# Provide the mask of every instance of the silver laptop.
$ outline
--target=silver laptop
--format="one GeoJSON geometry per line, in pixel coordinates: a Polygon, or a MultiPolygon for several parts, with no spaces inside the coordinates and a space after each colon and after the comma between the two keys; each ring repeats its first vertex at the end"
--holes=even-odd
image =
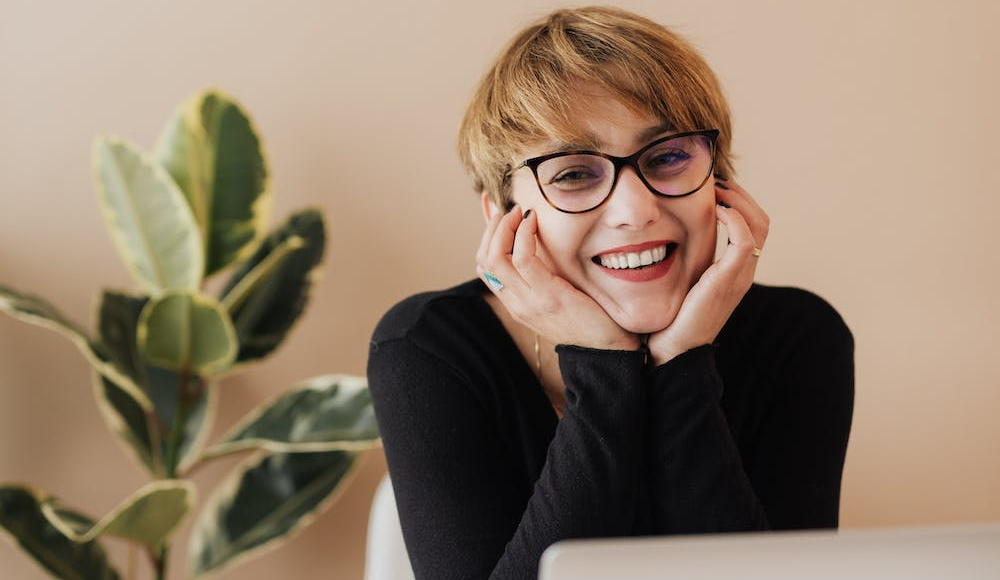
{"type": "Polygon", "coordinates": [[[539,580],[697,580],[720,579],[761,580],[931,580],[1000,580],[1000,526],[999,522],[992,524],[865,530],[786,532],[601,540],[579,540],[559,542],[546,550],[541,560],[539,580]]]}

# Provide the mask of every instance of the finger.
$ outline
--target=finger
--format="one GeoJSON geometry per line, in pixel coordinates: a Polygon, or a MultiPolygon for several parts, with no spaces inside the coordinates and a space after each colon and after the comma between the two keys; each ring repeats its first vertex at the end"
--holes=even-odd
{"type": "Polygon", "coordinates": [[[751,229],[756,247],[763,249],[769,230],[769,217],[753,197],[740,186],[734,182],[717,180],[716,185],[716,196],[719,201],[733,208],[737,209],[751,229]]]}
{"type": "Polygon", "coordinates": [[[757,257],[753,255],[755,249],[759,249],[755,244],[753,234],[745,219],[736,208],[717,207],[717,217],[725,226],[729,235],[730,241],[718,263],[723,268],[741,268],[752,260],[751,269],[755,269],[757,257]]]}
{"type": "Polygon", "coordinates": [[[494,212],[492,216],[487,220],[476,255],[476,260],[477,264],[481,264],[485,262],[489,247],[495,233],[497,227],[502,216],[499,212],[494,212]]]}
{"type": "Polygon", "coordinates": [[[487,252],[488,259],[492,260],[502,256],[509,256],[512,252],[515,235],[519,224],[521,220],[521,213],[518,207],[516,207],[506,214],[500,219],[487,252]]]}
{"type": "Polygon", "coordinates": [[[488,243],[484,258],[479,262],[482,269],[480,275],[497,295],[501,297],[505,303],[516,297],[522,297],[529,289],[518,271],[512,266],[511,257],[516,233],[521,220],[519,207],[515,206],[511,211],[504,215],[498,220],[492,236],[488,243]]]}
{"type": "Polygon", "coordinates": [[[537,215],[530,210],[521,222],[516,233],[511,261],[514,267],[532,289],[537,289],[550,282],[554,276],[545,264],[537,255],[537,215]]]}
{"type": "Polygon", "coordinates": [[[519,271],[525,267],[535,256],[537,246],[535,236],[536,233],[537,219],[529,209],[522,219],[517,228],[514,239],[511,258],[513,264],[519,271]]]}

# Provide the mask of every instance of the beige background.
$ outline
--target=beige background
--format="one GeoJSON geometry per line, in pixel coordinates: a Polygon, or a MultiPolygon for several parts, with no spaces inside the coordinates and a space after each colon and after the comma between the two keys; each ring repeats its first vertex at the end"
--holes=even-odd
{"type": "MultiPolygon", "coordinates": [[[[254,116],[268,146],[277,198],[274,220],[308,204],[322,208],[332,229],[323,281],[295,334],[271,360],[224,384],[219,430],[264,399],[306,377],[329,372],[363,373],[369,334],[383,311],[404,295],[468,279],[481,225],[478,206],[453,151],[454,133],[465,102],[490,58],[519,26],[555,5],[544,1],[424,2],[66,1],[0,1],[0,283],[43,294],[76,319],[89,324],[95,293],[103,286],[131,288],[101,222],[88,169],[89,145],[96,133],[115,132],[148,148],[176,103],[195,90],[216,85],[239,97],[254,116]]],[[[635,0],[620,3],[685,32],[702,49],[727,89],[734,110],[739,179],[771,213],[774,228],[759,270],[760,282],[805,286],[828,298],[846,318],[857,341],[857,406],[844,483],[842,522],[847,527],[1000,520],[1000,375],[997,358],[998,177],[1000,10],[995,2],[880,1],[780,2],[635,0]]],[[[145,481],[108,434],[92,401],[87,366],[68,343],[48,332],[0,316],[0,480],[33,482],[73,503],[101,514],[145,481]]],[[[220,578],[361,578],[367,509],[385,459],[372,452],[339,504],[291,543],[220,578]]],[[[0,540],[0,577],[35,579],[44,576],[8,542],[0,540]]],[[[198,474],[203,495],[234,464],[223,462],[198,474]]]]}

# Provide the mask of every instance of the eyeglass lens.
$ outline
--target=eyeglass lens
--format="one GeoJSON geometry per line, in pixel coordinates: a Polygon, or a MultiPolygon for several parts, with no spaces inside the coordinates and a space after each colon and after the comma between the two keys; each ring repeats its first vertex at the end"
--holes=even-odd
{"type": "MultiPolygon", "coordinates": [[[[615,163],[611,160],[595,154],[570,154],[549,159],[538,165],[536,173],[542,192],[550,202],[558,208],[570,212],[585,211],[599,205],[613,190],[615,179],[615,163]]],[[[712,141],[710,137],[696,134],[678,137],[661,142],[643,152],[636,162],[639,172],[649,187],[659,194],[667,196],[679,196],[691,193],[700,187],[712,169],[713,161],[712,141]]]]}

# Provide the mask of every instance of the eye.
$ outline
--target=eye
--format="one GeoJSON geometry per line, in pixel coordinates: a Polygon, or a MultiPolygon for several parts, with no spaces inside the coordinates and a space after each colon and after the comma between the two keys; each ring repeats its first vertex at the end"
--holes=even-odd
{"type": "Polygon", "coordinates": [[[540,166],[538,174],[540,181],[545,189],[555,189],[565,192],[589,191],[602,185],[608,173],[607,169],[603,166],[603,160],[586,155],[574,155],[554,158],[540,166]]]}
{"type": "Polygon", "coordinates": [[[672,148],[658,149],[645,157],[643,165],[647,168],[658,170],[662,168],[677,167],[686,163],[692,156],[682,149],[672,148]]]}
{"type": "Polygon", "coordinates": [[[599,178],[592,170],[586,167],[564,169],[551,179],[550,184],[558,184],[577,183],[591,179],[599,178]]]}

